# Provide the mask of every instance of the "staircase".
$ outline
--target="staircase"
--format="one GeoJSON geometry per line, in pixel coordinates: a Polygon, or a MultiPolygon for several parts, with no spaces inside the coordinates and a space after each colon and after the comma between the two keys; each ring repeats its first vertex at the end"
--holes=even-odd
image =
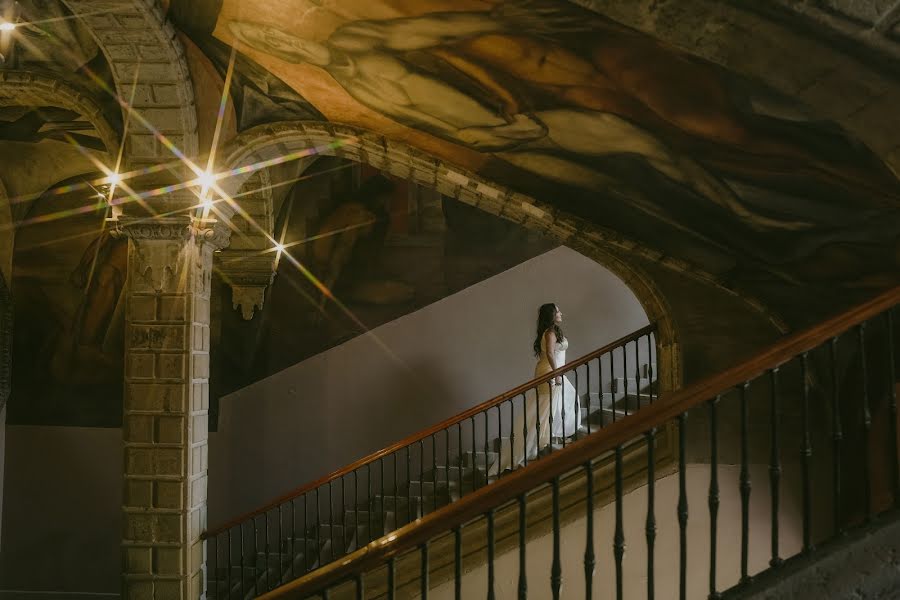
{"type": "MultiPolygon", "coordinates": [[[[229,564],[217,564],[209,571],[207,587],[209,597],[233,600],[254,598],[265,591],[274,589],[302,575],[350,554],[363,546],[427,515],[497,480],[497,476],[488,474],[489,468],[498,458],[501,444],[510,442],[509,436],[490,437],[488,450],[469,450],[440,461],[397,489],[376,490],[368,499],[338,513],[314,520],[302,529],[299,536],[287,536],[280,539],[277,532],[269,535],[262,520],[253,529],[250,545],[251,554],[229,564]],[[262,542],[255,548],[252,541],[257,537],[262,542]]],[[[587,393],[581,396],[582,420],[577,433],[565,439],[553,438],[550,447],[541,450],[540,456],[546,456],[588,435],[588,431],[598,431],[607,424],[621,420],[651,403],[653,382],[648,379],[626,381],[618,377],[610,387],[621,392],[587,393]]]]}
{"type": "MultiPolygon", "coordinates": [[[[853,555],[860,538],[872,539],[880,557],[900,554],[900,540],[890,534],[900,517],[900,419],[898,415],[900,327],[895,317],[900,298],[900,286],[810,329],[791,335],[728,370],[645,404],[639,394],[614,401],[608,409],[616,421],[496,480],[450,502],[451,476],[429,482],[425,476],[413,481],[422,515],[418,520],[300,577],[262,596],[266,600],[289,598],[356,598],[471,597],[533,597],[638,598],[754,598],[781,597],[779,589],[801,590],[810,598],[842,593],[834,581],[814,592],[802,579],[820,581],[820,569],[833,569],[846,578],[846,566],[854,565],[865,574],[879,563],[885,570],[878,589],[900,589],[894,561],[849,561],[839,557],[853,555]],[[677,466],[658,507],[655,498],[660,452],[665,448],[660,432],[677,432],[677,466]],[[629,481],[643,474],[641,509],[647,511],[642,533],[624,527],[623,512],[629,481]],[[693,455],[704,445],[710,451],[703,469],[707,482],[692,479],[693,498],[689,503],[687,458],[689,438],[693,455]],[[662,525],[675,532],[674,545],[656,562],[658,529],[662,525]],[[645,570],[625,569],[626,547],[645,561],[645,570]],[[425,506],[443,488],[443,507],[425,506]],[[756,498],[756,513],[751,546],[751,498],[756,498]],[[645,463],[642,473],[627,468],[635,459],[645,463]],[[772,510],[760,522],[759,502],[772,510]],[[760,486],[760,470],[768,472],[768,486],[760,486]],[[766,434],[750,439],[754,425],[766,434]],[[625,418],[628,402],[639,410],[625,418]],[[697,484],[708,485],[700,502],[697,484]],[[656,579],[664,563],[666,580],[656,579]],[[582,551],[583,563],[571,560],[582,551]],[[599,529],[593,521],[604,514],[599,529]]],[[[491,453],[479,454],[471,454],[472,473],[483,473],[491,453]]],[[[600,418],[606,408],[598,400],[589,418],[600,418]]]]}
{"type": "Polygon", "coordinates": [[[552,438],[550,446],[540,450],[539,458],[547,456],[650,405],[655,399],[655,328],[653,324],[565,366],[553,373],[525,384],[414,437],[387,448],[242,517],[204,534],[208,542],[207,594],[209,598],[234,600],[253,598],[351,554],[366,545],[494,483],[498,478],[490,469],[498,459],[501,446],[513,444],[512,426],[514,413],[519,411],[528,395],[555,375],[564,374],[578,387],[582,418],[576,434],[566,439],[552,438]]]}

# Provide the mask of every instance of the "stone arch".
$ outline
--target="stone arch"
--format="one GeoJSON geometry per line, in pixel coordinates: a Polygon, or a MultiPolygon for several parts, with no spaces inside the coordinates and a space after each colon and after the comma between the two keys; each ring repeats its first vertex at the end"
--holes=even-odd
{"type": "Polygon", "coordinates": [[[62,0],[75,15],[82,15],[80,19],[94,37],[109,63],[119,99],[133,98],[132,107],[140,118],[130,120],[134,124],[126,134],[124,155],[127,168],[157,163],[171,158],[171,153],[140,120],[163,134],[189,158],[198,156],[197,119],[190,73],[182,45],[158,0],[130,0],[114,3],[115,12],[110,11],[111,3],[107,0],[62,0]]]}
{"type": "MultiPolygon", "coordinates": [[[[665,298],[653,281],[643,270],[616,255],[617,251],[625,250],[659,261],[659,253],[640,247],[624,238],[527,196],[492,183],[474,174],[455,167],[404,144],[356,127],[318,122],[285,122],[255,127],[239,135],[226,146],[221,154],[220,170],[237,170],[248,165],[262,163],[290,155],[301,155],[307,149],[311,155],[330,155],[368,164],[397,176],[437,190],[441,193],[541,233],[569,246],[603,265],[621,279],[635,294],[650,320],[658,323],[658,346],[660,350],[660,381],[665,391],[681,386],[682,374],[678,331],[665,298]]],[[[225,194],[235,195],[249,177],[249,173],[241,173],[220,181],[225,194]]]]}
{"type": "Polygon", "coordinates": [[[0,106],[54,106],[69,109],[85,117],[96,129],[109,154],[114,156],[119,144],[119,135],[104,114],[102,108],[87,91],[73,84],[57,78],[29,71],[11,70],[0,70],[0,106]]]}

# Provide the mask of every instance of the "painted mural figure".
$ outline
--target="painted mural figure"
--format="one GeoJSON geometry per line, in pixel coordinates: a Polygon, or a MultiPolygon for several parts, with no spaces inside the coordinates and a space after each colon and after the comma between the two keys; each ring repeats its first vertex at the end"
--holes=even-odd
{"type": "MultiPolygon", "coordinates": [[[[897,196],[897,182],[885,166],[865,152],[842,153],[839,159],[790,139],[801,133],[802,125],[738,111],[714,68],[688,59],[638,34],[596,18],[584,19],[546,3],[522,1],[502,3],[489,12],[433,13],[415,17],[346,22],[320,44],[270,26],[246,22],[229,22],[230,29],[243,43],[288,62],[313,64],[323,69],[358,102],[397,121],[473,149],[486,152],[539,175],[584,189],[607,190],[618,182],[582,161],[586,158],[623,154],[640,155],[656,170],[727,209],[755,229],[805,230],[813,225],[782,214],[762,214],[743,201],[708,168],[741,178],[762,179],[803,173],[844,186],[868,190],[878,197],[897,196]],[[465,86],[431,74],[406,58],[412,52],[427,52],[469,80],[465,86]],[[593,30],[584,55],[565,47],[554,36],[593,30]],[[533,95],[556,99],[548,105],[526,106],[529,87],[533,95]],[[501,84],[511,78],[526,85],[526,96],[501,84]],[[673,144],[690,147],[698,161],[674,149],[673,144]]],[[[673,224],[661,209],[644,200],[644,209],[673,224]]]]}
{"type": "MultiPolygon", "coordinates": [[[[331,292],[351,262],[359,263],[359,274],[351,294],[354,299],[378,303],[387,303],[407,300],[411,292],[409,287],[398,282],[374,279],[373,275],[388,231],[389,216],[385,208],[385,195],[393,189],[393,183],[381,175],[368,178],[354,194],[353,198],[340,203],[322,222],[317,231],[312,247],[313,260],[323,285],[331,292]]],[[[322,292],[318,307],[323,310],[329,298],[328,293],[322,292]]]]}
{"type": "Polygon", "coordinates": [[[245,22],[230,22],[233,33],[250,46],[289,62],[306,62],[323,68],[359,102],[397,121],[479,151],[495,153],[499,157],[526,170],[581,188],[605,190],[615,183],[612,178],[565,156],[598,156],[626,153],[643,156],[654,168],[705,197],[763,225],[793,227],[793,223],[783,223],[750,214],[729,189],[694,161],[671,152],[661,141],[648,132],[611,113],[571,108],[563,108],[503,115],[468,94],[435,77],[411,67],[393,53],[436,46],[459,39],[495,32],[501,27],[486,13],[448,13],[382,22],[359,21],[339,27],[324,44],[309,41],[265,25],[245,22]],[[453,35],[440,30],[448,26],[453,35]]]}
{"type": "MultiPolygon", "coordinates": [[[[569,437],[575,435],[581,422],[582,412],[576,389],[566,376],[558,376],[538,388],[536,399],[527,399],[525,411],[518,411],[511,430],[517,435],[511,451],[508,443],[500,449],[500,459],[488,470],[494,475],[516,467],[524,462],[526,457],[531,460],[537,457],[540,450],[549,446],[553,438],[569,437]],[[527,439],[523,439],[521,432],[527,432],[527,439]]],[[[569,343],[560,326],[564,315],[555,303],[541,305],[538,311],[537,334],[533,347],[537,360],[533,377],[538,378],[564,366],[569,343]]]]}

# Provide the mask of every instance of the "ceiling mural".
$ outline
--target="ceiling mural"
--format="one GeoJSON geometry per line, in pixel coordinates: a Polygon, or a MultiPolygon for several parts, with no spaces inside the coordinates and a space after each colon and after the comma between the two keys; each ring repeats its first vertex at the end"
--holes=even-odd
{"type": "Polygon", "coordinates": [[[363,127],[410,144],[444,160],[577,214],[716,275],[721,280],[751,287],[763,282],[880,287],[898,279],[900,183],[879,158],[829,123],[809,121],[801,108],[756,83],[743,80],[573,4],[540,0],[366,0],[226,0],[185,4],[175,0],[172,10],[178,24],[231,46],[292,90],[293,105],[308,107],[328,120],[363,127]]]}

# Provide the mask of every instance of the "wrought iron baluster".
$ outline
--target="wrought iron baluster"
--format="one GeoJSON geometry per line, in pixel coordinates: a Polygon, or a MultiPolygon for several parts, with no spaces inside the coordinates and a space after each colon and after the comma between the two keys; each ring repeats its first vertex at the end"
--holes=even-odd
{"type": "Polygon", "coordinates": [[[635,341],[635,387],[636,405],[635,410],[639,410],[642,408],[641,393],[641,375],[640,370],[641,366],[639,352],[641,335],[635,341]]]}
{"type": "Polygon", "coordinates": [[[290,563],[290,573],[291,579],[296,578],[295,568],[296,556],[296,509],[294,501],[294,497],[290,501],[291,516],[290,551],[291,560],[290,563]]]}
{"type": "Polygon", "coordinates": [[[245,570],[244,533],[244,525],[243,521],[240,525],[240,540],[239,547],[240,559],[239,563],[240,571],[240,587],[242,596],[246,594],[245,581],[245,570]]]}
{"type": "Polygon", "coordinates": [[[623,371],[624,410],[625,416],[629,415],[628,383],[627,378],[628,372],[627,349],[628,342],[625,342],[622,347],[623,371]]]}
{"type": "Polygon", "coordinates": [[[283,538],[283,526],[282,505],[279,505],[278,510],[278,546],[279,550],[278,567],[278,582],[282,581],[284,576],[284,570],[283,557],[282,553],[286,551],[286,549],[283,538]]]}
{"type": "Polygon", "coordinates": [[[519,566],[518,589],[518,600],[527,600],[527,570],[526,563],[527,517],[526,496],[524,493],[518,496],[519,520],[519,566]]]}
{"type": "Polygon", "coordinates": [[[551,585],[552,595],[554,600],[559,600],[562,583],[562,574],[560,544],[560,519],[559,496],[559,476],[553,478],[551,486],[552,488],[552,518],[553,540],[553,560],[551,570],[551,585]]]}
{"type": "Polygon", "coordinates": [[[372,541],[374,538],[374,514],[373,497],[374,493],[373,488],[372,463],[366,463],[367,477],[367,495],[365,504],[368,529],[367,541],[372,541]]]}
{"type": "Polygon", "coordinates": [[[771,558],[769,562],[770,566],[778,568],[783,562],[779,555],[779,517],[781,468],[780,453],[780,443],[778,427],[779,414],[778,379],[779,368],[775,367],[769,371],[770,379],[770,457],[769,471],[771,498],[771,558]]]}
{"type": "Polygon", "coordinates": [[[615,451],[615,528],[613,546],[615,564],[616,586],[616,600],[622,600],[623,596],[623,587],[624,583],[623,576],[622,562],[625,550],[625,541],[623,525],[623,514],[622,499],[623,495],[622,464],[622,450],[621,446],[616,446],[615,451]]]}
{"type": "Polygon", "coordinates": [[[321,524],[320,501],[319,487],[315,488],[316,515],[314,528],[315,532],[315,541],[317,562],[321,565],[323,558],[322,545],[320,540],[321,524]]]}
{"type": "Polygon", "coordinates": [[[393,501],[394,523],[394,528],[397,529],[400,527],[401,517],[399,502],[398,487],[398,458],[399,450],[393,453],[393,501]]]}
{"type": "Polygon", "coordinates": [[[227,598],[230,593],[232,588],[233,582],[232,568],[233,562],[232,550],[233,544],[232,535],[233,527],[227,530],[227,542],[228,546],[227,551],[227,581],[225,593],[227,598]]]}
{"type": "Polygon", "coordinates": [[[868,368],[865,343],[865,335],[866,323],[862,322],[857,328],[860,357],[860,370],[862,382],[863,438],[863,453],[864,495],[866,518],[870,522],[874,517],[872,502],[872,483],[870,455],[871,414],[869,403],[868,368]]]}
{"type": "Polygon", "coordinates": [[[458,456],[457,460],[458,472],[458,481],[459,485],[458,494],[459,498],[462,498],[464,494],[463,483],[463,441],[462,424],[461,422],[457,424],[458,432],[458,450],[457,452],[458,456]]]}
{"type": "Polygon", "coordinates": [[[593,577],[596,565],[594,546],[594,478],[592,462],[589,461],[584,464],[586,483],[586,544],[584,558],[585,590],[585,596],[586,600],[592,600],[593,596],[593,577]]]}
{"type": "MultiPolygon", "coordinates": [[[[522,434],[523,446],[523,463],[526,467],[528,463],[528,452],[527,448],[528,444],[527,403],[527,393],[522,393],[523,409],[523,430],[522,434]]],[[[515,468],[514,461],[514,445],[511,445],[510,464],[511,468],[515,468]]]]}
{"type": "Polygon", "coordinates": [[[603,369],[602,360],[603,356],[601,355],[598,359],[598,390],[599,412],[600,429],[604,428],[604,392],[603,390],[604,386],[603,369]]]}
{"type": "Polygon", "coordinates": [[[258,592],[258,582],[261,580],[258,572],[259,568],[259,533],[257,519],[255,515],[251,520],[252,521],[253,537],[253,553],[252,557],[253,571],[253,581],[251,585],[251,589],[256,592],[258,592]]]}
{"type": "Polygon", "coordinates": [[[488,462],[489,442],[489,415],[490,409],[486,409],[482,414],[484,415],[484,431],[485,435],[484,444],[484,460],[485,482],[487,483],[488,462]]]}
{"type": "Polygon", "coordinates": [[[364,582],[362,574],[358,574],[355,579],[356,600],[364,600],[364,582]]]}
{"type": "Polygon", "coordinates": [[[335,554],[335,525],[333,515],[334,504],[332,494],[333,494],[332,487],[332,480],[329,480],[328,485],[329,520],[329,530],[330,552],[329,552],[331,561],[334,561],[336,557],[335,554]]]}
{"type": "Polygon", "coordinates": [[[358,468],[353,471],[354,481],[353,507],[354,515],[354,535],[357,539],[357,547],[359,544],[360,527],[359,512],[359,496],[358,473],[359,469],[358,468]]]}
{"type": "Polygon", "coordinates": [[[488,564],[487,587],[488,585],[487,596],[487,600],[495,600],[495,542],[494,519],[494,510],[492,509],[486,513],[487,525],[487,556],[488,564]]]}
{"type": "Polygon", "coordinates": [[[420,546],[421,558],[420,564],[421,568],[420,577],[420,596],[421,600],[427,600],[429,587],[429,562],[428,543],[426,542],[420,546]]]}
{"type": "MultiPolygon", "coordinates": [[[[379,513],[379,524],[377,529],[373,536],[377,536],[380,537],[381,535],[378,531],[385,533],[387,514],[387,509],[385,499],[385,460],[383,456],[379,461],[380,486],[379,490],[381,499],[379,513]]],[[[371,510],[375,510],[373,506],[371,510]]]]}
{"type": "Polygon", "coordinates": [[[309,558],[310,556],[308,540],[307,536],[309,535],[308,520],[308,493],[304,493],[303,498],[303,505],[304,509],[303,518],[303,525],[302,529],[303,533],[303,542],[304,546],[303,550],[304,556],[304,572],[308,572],[310,569],[309,558]]]}
{"type": "Polygon", "coordinates": [[[616,383],[614,365],[615,352],[616,348],[613,348],[610,352],[610,377],[611,399],[612,422],[615,423],[617,419],[616,396],[618,392],[618,388],[616,383]]]}
{"type": "Polygon", "coordinates": [[[645,532],[647,547],[647,600],[653,600],[655,596],[655,586],[654,579],[655,571],[654,558],[656,531],[655,506],[655,428],[646,433],[647,451],[647,483],[648,489],[647,512],[645,527],[645,532]]]}
{"type": "Polygon", "coordinates": [[[469,418],[471,422],[472,440],[472,464],[471,466],[473,474],[473,492],[478,488],[477,483],[478,480],[477,475],[477,466],[476,443],[476,430],[475,415],[469,418]]]}
{"type": "Polygon", "coordinates": [[[717,521],[719,505],[718,464],[718,433],[717,410],[721,397],[716,395],[716,398],[709,402],[710,412],[711,469],[708,503],[710,516],[710,560],[709,583],[709,600],[718,600],[722,596],[716,589],[717,530],[717,521]]]}
{"type": "Polygon", "coordinates": [[[896,390],[897,386],[897,380],[895,359],[894,332],[892,309],[888,309],[885,314],[887,331],[888,357],[888,399],[891,418],[890,430],[891,430],[890,450],[892,466],[892,475],[894,506],[900,509],[900,456],[898,456],[898,446],[900,442],[898,438],[898,411],[896,390]]]}
{"type": "Polygon", "coordinates": [[[802,424],[803,432],[802,436],[803,446],[801,450],[802,494],[803,550],[808,551],[812,549],[811,532],[811,465],[812,451],[809,418],[809,408],[808,353],[804,352],[801,356],[802,400],[802,424]]]}
{"type": "Polygon", "coordinates": [[[445,464],[444,468],[445,474],[448,502],[452,502],[451,489],[450,460],[450,433],[449,431],[450,427],[446,427],[445,432],[445,464]]]}
{"type": "Polygon", "coordinates": [[[679,497],[677,509],[679,528],[679,548],[680,552],[679,571],[679,600],[687,600],[687,539],[688,505],[686,487],[686,434],[688,413],[684,412],[678,416],[679,472],[679,497]]]}
{"type": "MultiPolygon", "coordinates": [[[[536,457],[538,459],[541,447],[541,437],[540,433],[541,431],[540,400],[539,389],[536,385],[534,389],[535,393],[536,433],[536,446],[538,455],[536,457]]],[[[527,445],[524,450],[527,454],[527,445]]]]}
{"type": "Polygon", "coordinates": [[[461,526],[457,526],[454,530],[454,596],[455,600],[462,600],[462,541],[461,526]]]}
{"type": "Polygon", "coordinates": [[[411,449],[412,445],[408,445],[406,448],[406,463],[407,467],[406,472],[407,502],[408,523],[411,523],[413,519],[412,483],[411,476],[411,449]]]}
{"type": "MultiPolygon", "coordinates": [[[[585,414],[587,433],[589,436],[591,433],[591,393],[591,379],[590,375],[591,371],[591,360],[586,365],[586,384],[587,406],[585,414]]],[[[598,359],[598,365],[599,363],[599,357],[598,359]]]]}
{"type": "Polygon", "coordinates": [[[347,528],[346,505],[345,482],[345,476],[342,475],[340,479],[341,487],[341,494],[339,507],[339,514],[341,529],[342,554],[346,553],[349,543],[347,539],[347,534],[348,526],[347,528]]]}
{"type": "Polygon", "coordinates": [[[212,577],[210,577],[208,573],[206,579],[207,590],[209,590],[211,580],[213,584],[213,591],[211,595],[213,597],[218,597],[218,553],[217,542],[218,536],[214,536],[209,539],[209,545],[211,548],[210,555],[212,556],[211,567],[212,577]]]}
{"type": "Polygon", "coordinates": [[[424,465],[425,461],[425,452],[424,439],[419,439],[419,470],[420,500],[421,514],[424,515],[427,510],[426,496],[425,491],[424,465]]]}
{"type": "Polygon", "coordinates": [[[437,439],[432,432],[431,437],[431,473],[432,505],[433,510],[437,510],[437,439]]]}
{"type": "Polygon", "coordinates": [[[750,384],[746,382],[740,386],[740,428],[741,464],[739,478],[739,487],[741,499],[741,583],[749,582],[748,568],[749,554],[749,504],[752,487],[749,470],[749,436],[748,432],[749,410],[747,392],[750,384]]]}
{"type": "Polygon", "coordinates": [[[387,580],[387,594],[388,600],[395,600],[396,590],[395,576],[396,572],[396,566],[395,557],[392,556],[388,561],[387,580]]]}

